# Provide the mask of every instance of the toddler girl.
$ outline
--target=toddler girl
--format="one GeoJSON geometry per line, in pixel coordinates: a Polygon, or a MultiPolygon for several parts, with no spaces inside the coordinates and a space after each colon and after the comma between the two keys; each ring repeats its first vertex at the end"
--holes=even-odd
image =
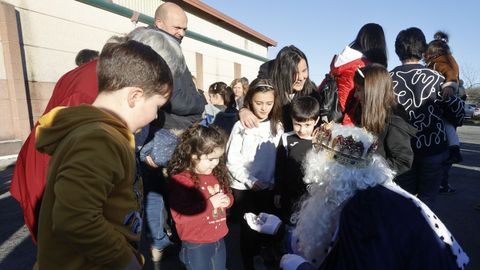
{"type": "MultiPolygon", "coordinates": [[[[430,68],[440,73],[446,78],[442,86],[442,94],[445,99],[451,96],[459,96],[459,68],[457,63],[450,50],[448,43],[448,34],[439,31],[434,36],[434,40],[429,43],[425,55],[425,62],[428,68],[430,68]]],[[[450,163],[458,163],[462,161],[459,145],[460,145],[459,139],[454,126],[447,121],[449,120],[444,119],[446,131],[450,149],[450,163]]]]}
{"type": "MultiPolygon", "coordinates": [[[[424,55],[426,66],[440,73],[446,78],[442,86],[442,94],[444,99],[449,99],[455,96],[459,97],[459,68],[457,63],[450,50],[448,43],[448,36],[446,33],[439,31],[434,36],[434,40],[430,42],[424,55]]],[[[445,131],[447,135],[450,155],[446,163],[460,163],[463,159],[460,153],[460,143],[459,138],[456,132],[456,127],[451,124],[447,119],[443,119],[445,126],[445,131]]],[[[450,193],[456,191],[448,183],[448,177],[446,181],[442,181],[440,191],[442,193],[450,193]]]]}
{"type": "Polygon", "coordinates": [[[226,253],[223,239],[228,232],[226,221],[226,209],[233,204],[233,197],[230,191],[230,178],[224,160],[224,151],[226,140],[224,133],[217,127],[213,125],[206,127],[199,124],[195,124],[184,132],[178,145],[168,165],[168,174],[172,177],[169,184],[170,208],[182,246],[180,254],[180,259],[185,265],[187,269],[226,269],[226,253]]]}

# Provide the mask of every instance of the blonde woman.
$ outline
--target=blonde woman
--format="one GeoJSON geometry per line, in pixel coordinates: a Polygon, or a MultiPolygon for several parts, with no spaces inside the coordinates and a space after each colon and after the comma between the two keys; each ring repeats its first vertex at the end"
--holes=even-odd
{"type": "Polygon", "coordinates": [[[235,98],[235,106],[238,111],[241,107],[242,109],[244,97],[248,90],[249,85],[247,80],[242,80],[242,78],[238,78],[233,80],[230,86],[233,91],[235,98]]]}

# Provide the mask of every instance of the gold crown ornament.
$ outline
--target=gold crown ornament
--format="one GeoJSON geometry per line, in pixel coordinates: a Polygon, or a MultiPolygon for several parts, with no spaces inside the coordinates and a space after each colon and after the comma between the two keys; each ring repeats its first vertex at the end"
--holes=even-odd
{"type": "Polygon", "coordinates": [[[372,156],[376,151],[378,147],[377,138],[373,135],[364,129],[356,127],[344,126],[331,122],[322,125],[313,140],[314,148],[318,151],[326,151],[329,157],[346,166],[351,166],[361,168],[368,166],[372,160],[372,156]]]}

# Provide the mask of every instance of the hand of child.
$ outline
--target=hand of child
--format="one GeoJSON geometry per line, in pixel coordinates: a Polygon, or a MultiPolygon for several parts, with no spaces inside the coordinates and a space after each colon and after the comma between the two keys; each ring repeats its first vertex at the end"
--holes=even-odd
{"type": "Polygon", "coordinates": [[[281,195],[274,195],[273,202],[275,207],[279,209],[281,208],[281,202],[280,204],[281,199],[281,195]]]}
{"type": "Polygon", "coordinates": [[[126,267],[125,266],[124,270],[141,270],[142,268],[142,267],[139,262],[136,256],[132,256],[132,257],[130,261],[126,267]]]}
{"type": "Polygon", "coordinates": [[[443,98],[446,98],[451,96],[454,95],[454,91],[453,87],[448,86],[444,88],[443,87],[442,94],[443,98]]]}
{"type": "Polygon", "coordinates": [[[311,136],[312,138],[316,138],[316,137],[320,131],[320,127],[316,127],[313,131],[311,136]]]}
{"type": "Polygon", "coordinates": [[[222,200],[222,205],[221,203],[220,207],[225,208],[227,208],[230,204],[230,198],[226,195],[224,193],[225,198],[223,199],[222,200]]]}
{"type": "Polygon", "coordinates": [[[209,199],[212,204],[214,208],[225,207],[229,205],[230,201],[229,197],[222,192],[220,192],[211,196],[209,199]]]}
{"type": "Polygon", "coordinates": [[[150,167],[154,169],[157,169],[158,167],[150,156],[146,156],[146,158],[145,163],[150,167]]]}
{"type": "Polygon", "coordinates": [[[264,184],[260,181],[256,180],[258,181],[255,181],[252,187],[252,190],[255,191],[259,191],[265,189],[264,184]]]}
{"type": "Polygon", "coordinates": [[[258,124],[259,120],[250,110],[246,108],[242,108],[239,112],[239,117],[241,122],[243,126],[247,128],[251,128],[258,127],[258,124]]]}

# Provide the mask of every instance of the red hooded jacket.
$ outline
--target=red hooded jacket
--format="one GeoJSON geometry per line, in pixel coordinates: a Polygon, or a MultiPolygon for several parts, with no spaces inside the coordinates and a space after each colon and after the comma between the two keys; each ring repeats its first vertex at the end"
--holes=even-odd
{"type": "Polygon", "coordinates": [[[330,74],[336,78],[338,89],[338,95],[339,101],[344,117],[342,124],[347,125],[353,125],[354,114],[356,101],[354,95],[354,75],[357,69],[368,65],[368,60],[359,51],[346,47],[342,53],[334,57],[331,63],[331,69],[330,74]],[[349,111],[346,111],[346,107],[350,102],[354,102],[349,111]]]}
{"type": "MultiPolygon", "coordinates": [[[[12,195],[20,204],[24,212],[24,221],[31,233],[33,241],[36,242],[37,228],[37,224],[40,208],[41,199],[45,188],[49,157],[48,155],[38,152],[35,147],[35,132],[38,122],[33,129],[23,145],[18,155],[11,183],[10,191],[12,195]]],[[[61,77],[55,86],[51,97],[43,114],[47,113],[52,109],[58,106],[73,106],[83,104],[92,104],[98,93],[98,83],[96,75],[96,60],[95,60],[78,67],[70,71],[61,77]]]]}

